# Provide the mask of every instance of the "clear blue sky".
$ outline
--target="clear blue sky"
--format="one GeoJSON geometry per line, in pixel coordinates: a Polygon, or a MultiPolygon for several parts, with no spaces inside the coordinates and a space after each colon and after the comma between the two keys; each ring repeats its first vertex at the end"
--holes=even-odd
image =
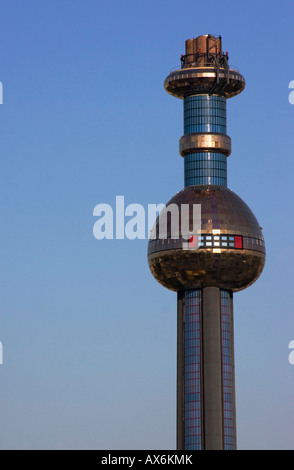
{"type": "Polygon", "coordinates": [[[266,268],[257,283],[234,297],[238,449],[294,449],[293,431],[294,415],[294,367],[288,363],[288,344],[294,337],[293,267],[293,231],[294,169],[293,146],[294,106],[288,102],[288,84],[294,77],[293,44],[294,5],[292,1],[209,2],[161,0],[112,2],[92,0],[3,0],[0,6],[0,79],[3,85],[3,103],[0,107],[0,168],[1,220],[0,243],[0,338],[4,352],[4,364],[0,366],[0,449],[175,449],[176,360],[176,295],[157,284],[149,272],[146,240],[96,240],[93,236],[93,207],[100,202],[114,204],[116,195],[124,195],[126,203],[166,203],[183,185],[183,161],[178,153],[178,141],[182,134],[182,102],[164,93],[163,82],[171,68],[177,66],[186,39],[209,33],[223,36],[223,49],[229,51],[230,63],[237,66],[246,78],[246,91],[228,102],[228,134],[232,137],[233,151],[228,162],[228,186],[242,197],[256,215],[264,231],[267,250],[266,268]]]}

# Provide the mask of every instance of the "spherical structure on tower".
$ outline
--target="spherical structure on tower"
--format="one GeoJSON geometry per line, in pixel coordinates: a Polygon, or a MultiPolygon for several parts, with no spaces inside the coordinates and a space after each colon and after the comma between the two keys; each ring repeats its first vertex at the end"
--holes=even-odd
{"type": "Polygon", "coordinates": [[[167,204],[167,209],[172,204],[177,204],[179,211],[179,233],[177,238],[172,238],[171,227],[171,217],[167,221],[167,235],[165,239],[161,239],[157,230],[157,237],[149,241],[148,252],[148,260],[151,271],[156,280],[170,290],[177,291],[184,289],[189,289],[209,287],[217,287],[230,290],[235,292],[243,289],[255,282],[262,272],[265,261],[265,248],[262,230],[251,210],[234,192],[223,186],[190,186],[177,193],[167,204]],[[201,231],[192,238],[197,237],[197,243],[195,247],[195,239],[190,247],[181,232],[181,204],[201,205],[201,231]]]}

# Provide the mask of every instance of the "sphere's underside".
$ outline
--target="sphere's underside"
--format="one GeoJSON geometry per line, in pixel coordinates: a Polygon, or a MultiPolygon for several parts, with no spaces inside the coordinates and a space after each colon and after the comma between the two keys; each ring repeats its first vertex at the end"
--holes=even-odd
{"type": "Polygon", "coordinates": [[[187,241],[181,237],[181,226],[179,239],[171,239],[170,225],[168,223],[167,236],[164,240],[157,238],[149,241],[148,250],[148,260],[150,269],[157,281],[169,289],[175,291],[213,286],[234,291],[242,290],[255,282],[262,272],[265,261],[265,249],[262,231],[254,215],[247,205],[234,192],[223,186],[189,186],[175,195],[167,205],[176,204],[180,210],[181,204],[201,204],[201,235],[207,239],[238,239],[238,245],[230,247],[221,242],[213,242],[211,247],[206,246],[197,248],[187,248],[187,241]]]}

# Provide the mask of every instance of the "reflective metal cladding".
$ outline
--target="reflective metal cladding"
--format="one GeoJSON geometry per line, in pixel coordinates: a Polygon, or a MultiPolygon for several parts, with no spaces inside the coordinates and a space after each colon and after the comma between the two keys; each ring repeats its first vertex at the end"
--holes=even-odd
{"type": "Polygon", "coordinates": [[[178,239],[171,239],[169,219],[167,226],[167,238],[150,240],[148,250],[148,258],[151,271],[158,282],[170,289],[176,291],[181,289],[210,286],[216,286],[236,291],[246,288],[258,278],[262,271],[265,260],[265,248],[263,235],[260,226],[251,210],[234,192],[223,186],[188,186],[174,196],[166,205],[175,204],[179,207],[179,227],[181,219],[181,204],[201,204],[201,233],[199,237],[198,249],[194,250],[183,249],[183,244],[186,240],[182,238],[181,227],[178,239]],[[230,246],[235,240],[234,236],[240,236],[242,241],[242,249],[230,246]],[[205,234],[205,244],[200,244],[204,239],[202,234],[205,234]],[[211,237],[209,245],[207,240],[207,236],[211,237]]]}

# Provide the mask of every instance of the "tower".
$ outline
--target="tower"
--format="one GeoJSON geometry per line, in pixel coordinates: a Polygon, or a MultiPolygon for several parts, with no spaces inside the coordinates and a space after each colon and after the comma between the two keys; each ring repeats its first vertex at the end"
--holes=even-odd
{"type": "Polygon", "coordinates": [[[233,294],[253,284],[261,274],[265,261],[265,245],[261,227],[252,212],[242,199],[227,187],[227,159],[231,153],[231,140],[226,131],[226,100],[240,94],[245,89],[245,80],[239,72],[229,67],[228,53],[222,53],[222,38],[209,35],[185,40],[186,52],[181,58],[181,68],[170,73],[164,83],[165,90],[173,96],[183,100],[184,110],[184,135],[180,138],[179,151],[184,160],[184,189],[177,193],[166,205],[167,212],[166,233],[164,237],[160,236],[158,219],[148,245],[148,261],[151,272],[157,281],[170,290],[177,292],[177,450],[236,450],[236,424],[234,358],[233,294]],[[193,213],[194,205],[201,205],[201,228],[191,233],[188,242],[183,232],[182,219],[183,204],[189,205],[189,214],[193,213]],[[178,207],[179,228],[175,237],[169,207],[178,207]]]}

